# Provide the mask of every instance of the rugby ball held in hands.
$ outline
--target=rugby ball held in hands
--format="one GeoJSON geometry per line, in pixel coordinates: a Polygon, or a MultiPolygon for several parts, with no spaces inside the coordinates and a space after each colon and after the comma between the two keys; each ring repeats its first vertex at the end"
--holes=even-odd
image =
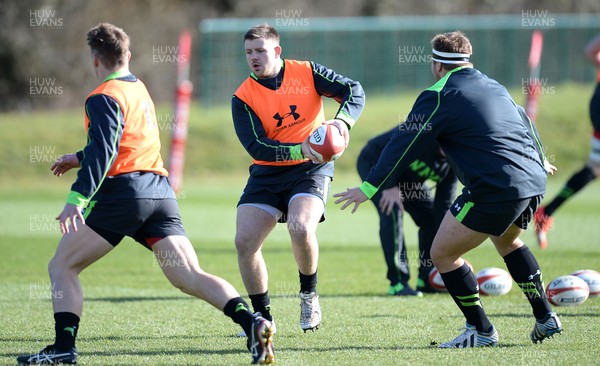
{"type": "Polygon", "coordinates": [[[493,267],[485,268],[476,274],[480,295],[498,296],[507,294],[512,289],[512,279],[508,272],[500,268],[493,267]]]}
{"type": "Polygon", "coordinates": [[[546,294],[548,299],[551,304],[559,306],[574,306],[585,302],[589,295],[589,286],[584,280],[578,277],[569,275],[561,276],[553,280],[546,288],[546,294]]]}
{"type": "Polygon", "coordinates": [[[321,162],[327,162],[334,161],[342,155],[346,148],[346,141],[340,130],[334,124],[323,124],[313,131],[309,139],[309,147],[312,154],[321,162]]]}

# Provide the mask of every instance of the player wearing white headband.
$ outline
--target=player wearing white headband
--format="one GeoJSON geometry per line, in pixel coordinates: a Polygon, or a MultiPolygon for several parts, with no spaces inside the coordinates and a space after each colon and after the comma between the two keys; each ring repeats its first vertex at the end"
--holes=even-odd
{"type": "Polygon", "coordinates": [[[440,63],[451,64],[460,64],[469,62],[470,53],[445,52],[439,51],[435,49],[432,49],[432,60],[440,63]]]}
{"type": "Polygon", "coordinates": [[[489,238],[503,258],[512,277],[526,295],[536,319],[530,338],[535,344],[563,330],[558,317],[552,310],[544,292],[541,270],[534,256],[519,237],[531,219],[546,190],[546,175],[557,169],[546,162],[536,129],[521,107],[517,105],[503,86],[474,68],[469,59],[473,49],[469,40],[461,31],[435,35],[432,41],[433,51],[431,70],[437,82],[420,94],[407,118],[406,127],[397,129],[382,152],[378,161],[361,186],[335,195],[343,209],[354,203],[353,213],[359,204],[371,198],[390,181],[396,179],[428,147],[437,140],[464,187],[461,195],[457,197],[442,221],[431,248],[431,257],[442,277],[448,291],[466,319],[465,331],[453,340],[440,344],[441,348],[458,348],[494,346],[499,342],[498,333],[488,318],[481,303],[476,277],[461,256],[478,246],[489,238]]]}

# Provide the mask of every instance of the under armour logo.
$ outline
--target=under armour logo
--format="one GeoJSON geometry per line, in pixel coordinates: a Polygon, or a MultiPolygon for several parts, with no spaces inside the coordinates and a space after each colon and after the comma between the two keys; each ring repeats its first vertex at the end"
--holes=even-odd
{"type": "Polygon", "coordinates": [[[529,281],[533,280],[533,278],[537,275],[541,275],[541,271],[539,269],[533,274],[528,276],[528,280],[531,280],[529,281]]]}
{"type": "Polygon", "coordinates": [[[282,124],[284,119],[290,116],[293,116],[294,120],[296,120],[300,118],[300,114],[296,112],[297,106],[295,105],[290,105],[290,112],[285,114],[282,116],[278,113],[277,113],[272,117],[278,121],[277,126],[279,128],[282,124]]]}
{"type": "Polygon", "coordinates": [[[460,204],[456,203],[454,206],[454,208],[456,211],[460,211],[461,209],[461,208],[460,204]]]}

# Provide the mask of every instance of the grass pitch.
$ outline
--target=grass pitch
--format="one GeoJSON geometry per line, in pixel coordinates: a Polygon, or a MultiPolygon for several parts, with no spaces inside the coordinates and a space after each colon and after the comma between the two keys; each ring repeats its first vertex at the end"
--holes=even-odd
{"type": "MultiPolygon", "coordinates": [[[[457,335],[464,321],[448,294],[428,295],[422,298],[396,298],[385,295],[387,287],[383,257],[378,241],[375,209],[368,204],[361,206],[357,215],[339,211],[330,200],[326,220],[319,228],[320,247],[319,286],[323,316],[321,330],[304,334],[299,326],[298,277],[285,228],[278,226],[265,245],[264,251],[270,274],[270,292],[278,329],[275,339],[277,363],[281,365],[422,365],[497,364],[536,365],[546,363],[588,365],[597,364],[600,355],[596,348],[600,309],[600,299],[589,299],[581,306],[556,308],[564,325],[564,334],[535,346],[528,339],[534,321],[529,306],[516,285],[505,297],[483,297],[484,306],[500,334],[500,346],[492,349],[442,350],[430,346],[432,341],[443,342],[457,335]]],[[[81,274],[85,303],[78,343],[81,365],[224,365],[249,364],[250,358],[243,339],[234,337],[238,327],[212,306],[177,291],[167,282],[150,252],[127,238],[114,251],[81,274]]],[[[0,190],[0,208],[6,213],[0,225],[0,250],[2,254],[2,279],[0,283],[0,364],[13,365],[17,354],[37,351],[53,341],[53,322],[50,298],[51,292],[46,266],[57,245],[59,233],[53,218],[62,207],[68,187],[66,181],[49,184],[43,191],[18,188],[0,190]]],[[[183,218],[203,268],[227,279],[246,297],[238,270],[233,240],[235,203],[246,179],[241,177],[188,183],[180,199],[183,218]]],[[[598,227],[600,199],[600,186],[593,184],[558,211],[549,249],[542,251],[537,248],[531,232],[526,232],[524,238],[538,258],[547,284],[557,276],[586,268],[599,269],[598,227]]],[[[491,243],[487,242],[465,257],[478,269],[490,266],[505,268],[491,243]]],[[[408,219],[407,236],[412,274],[417,270],[416,229],[408,219]]],[[[340,177],[333,182],[332,191],[337,192],[359,181],[353,177],[340,177]]],[[[561,187],[551,184],[549,196],[561,187]]]]}
{"type": "MultiPolygon", "coordinates": [[[[564,335],[535,346],[528,339],[534,322],[528,304],[516,285],[507,296],[482,299],[483,303],[500,336],[500,346],[492,349],[440,350],[430,346],[431,341],[443,342],[456,336],[465,322],[448,294],[437,294],[414,299],[388,297],[383,255],[378,243],[376,212],[370,203],[365,203],[354,216],[328,203],[327,221],[319,227],[320,252],[319,281],[323,319],[321,330],[304,335],[299,326],[298,276],[285,227],[279,225],[263,247],[269,269],[272,303],[278,330],[275,340],[278,365],[541,365],[598,365],[600,354],[597,347],[600,322],[600,299],[596,298],[574,308],[556,308],[565,328],[564,335]]],[[[82,110],[0,115],[0,207],[2,214],[0,230],[0,365],[14,365],[17,354],[36,352],[53,341],[51,290],[46,268],[60,237],[54,217],[59,213],[75,175],[71,172],[57,180],[48,170],[55,157],[81,148],[85,142],[82,110]]],[[[219,311],[172,288],[162,274],[152,254],[128,238],[111,253],[81,274],[85,303],[78,343],[81,365],[228,365],[247,364],[251,361],[243,339],[233,337],[240,329],[219,311]]],[[[180,201],[183,220],[203,268],[228,280],[247,298],[238,270],[234,244],[235,205],[245,183],[249,159],[234,135],[228,107],[203,112],[195,105],[190,114],[190,134],[186,159],[186,176],[180,201]]],[[[523,236],[542,266],[545,282],[578,269],[600,269],[600,184],[594,182],[557,212],[549,249],[538,250],[531,231],[523,236]]],[[[579,168],[589,152],[590,125],[586,111],[592,85],[567,84],[556,86],[556,93],[541,95],[539,128],[548,156],[561,170],[550,180],[547,197],[553,197],[571,172],[579,168]]],[[[353,130],[349,149],[336,164],[337,175],[332,185],[332,193],[360,184],[355,171],[355,158],[366,140],[404,119],[419,92],[396,96],[376,97],[369,94],[364,114],[353,130]]],[[[489,241],[465,256],[477,270],[491,266],[506,268],[489,241]]],[[[415,227],[408,218],[406,226],[411,273],[416,274],[418,258],[415,227]]],[[[168,141],[172,117],[169,107],[158,110],[163,141],[168,141]]],[[[327,116],[335,114],[335,105],[328,103],[327,116]]],[[[524,102],[524,94],[513,93],[516,102],[524,102]]]]}

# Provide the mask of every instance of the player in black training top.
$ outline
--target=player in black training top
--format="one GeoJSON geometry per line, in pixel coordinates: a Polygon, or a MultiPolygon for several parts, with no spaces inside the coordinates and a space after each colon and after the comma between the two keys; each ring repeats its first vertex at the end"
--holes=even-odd
{"type": "Polygon", "coordinates": [[[495,346],[499,339],[497,332],[485,313],[480,300],[476,277],[461,256],[489,238],[503,258],[512,277],[525,294],[532,308],[536,321],[530,336],[534,344],[562,331],[560,320],[552,310],[544,292],[541,270],[534,256],[519,237],[531,219],[545,192],[547,173],[553,173],[556,168],[546,161],[535,127],[501,84],[473,68],[469,60],[472,50],[469,39],[460,31],[436,35],[432,41],[432,72],[437,82],[419,95],[407,119],[408,127],[394,135],[381,154],[381,158],[361,186],[333,195],[340,198],[335,203],[344,203],[341,208],[354,204],[352,212],[363,202],[375,195],[396,172],[404,171],[435,139],[439,143],[461,182],[465,187],[444,218],[434,240],[431,251],[432,261],[440,272],[448,291],[466,318],[466,330],[453,340],[438,345],[443,348],[495,346]]]}
{"type": "MultiPolygon", "coordinates": [[[[433,266],[430,254],[431,245],[442,220],[454,199],[457,185],[457,179],[446,157],[438,144],[434,142],[401,174],[386,181],[385,185],[371,199],[377,209],[379,217],[379,235],[387,267],[387,278],[390,283],[388,294],[399,296],[422,296],[422,292],[435,292],[428,284],[428,276],[433,266]],[[419,229],[418,235],[419,241],[418,261],[417,292],[407,284],[410,278],[409,263],[403,230],[403,212],[408,212],[419,229]],[[431,180],[435,185],[435,197],[427,182],[431,180]]],[[[382,151],[396,130],[402,130],[405,126],[401,124],[369,140],[359,155],[356,166],[361,179],[366,179],[369,173],[378,161],[382,151]]]]}

